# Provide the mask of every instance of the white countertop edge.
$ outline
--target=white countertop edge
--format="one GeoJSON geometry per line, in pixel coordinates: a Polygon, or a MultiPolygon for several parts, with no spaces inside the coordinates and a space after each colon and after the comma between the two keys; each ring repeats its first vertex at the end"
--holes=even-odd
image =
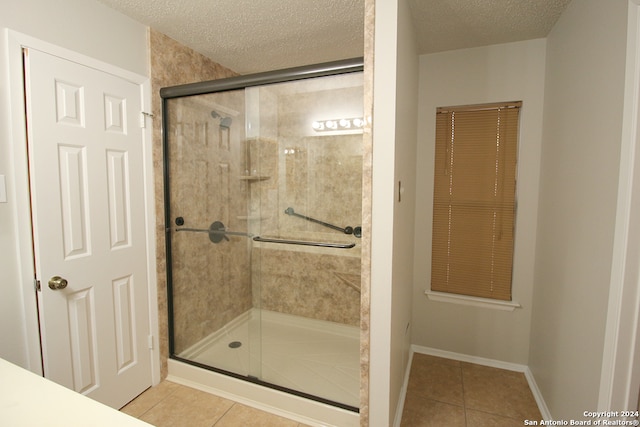
{"type": "Polygon", "coordinates": [[[45,426],[50,427],[150,427],[151,425],[98,402],[0,358],[0,425],[19,427],[45,426]]]}

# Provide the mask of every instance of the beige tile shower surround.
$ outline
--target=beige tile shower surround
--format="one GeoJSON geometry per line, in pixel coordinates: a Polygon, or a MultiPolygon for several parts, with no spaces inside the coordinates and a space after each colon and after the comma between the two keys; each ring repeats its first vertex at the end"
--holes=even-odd
{"type": "Polygon", "coordinates": [[[152,29],[149,29],[150,68],[151,78],[153,125],[153,158],[155,179],[156,209],[157,226],[156,231],[157,274],[158,286],[159,326],[159,341],[161,356],[161,377],[166,378],[168,371],[167,363],[168,357],[168,331],[166,281],[166,264],[164,230],[163,166],[161,127],[162,123],[161,100],[159,93],[160,88],[168,86],[233,76],[237,74],[152,29]]]}
{"type": "MultiPolygon", "coordinates": [[[[253,305],[266,309],[360,326],[362,331],[361,348],[361,425],[367,425],[368,385],[368,293],[368,261],[360,262],[359,249],[345,256],[339,252],[306,250],[298,252],[263,245],[253,250],[252,261],[246,254],[246,239],[233,237],[224,251],[215,251],[208,239],[177,232],[174,239],[174,252],[210,253],[205,262],[202,258],[175,257],[176,283],[186,283],[185,288],[177,290],[183,297],[175,302],[177,335],[183,337],[176,343],[178,351],[196,342],[253,305]],[[260,290],[252,289],[249,264],[261,282],[260,290]],[[229,306],[224,312],[209,309],[215,304],[229,306]],[[233,258],[233,268],[222,269],[233,258]],[[295,288],[302,292],[291,292],[295,288]]],[[[252,227],[238,213],[255,203],[263,209],[276,209],[279,216],[263,219],[257,231],[267,236],[285,223],[287,231],[279,237],[314,239],[326,240],[335,236],[301,220],[296,221],[283,213],[290,201],[305,201],[302,187],[294,185],[305,171],[295,155],[281,160],[282,146],[291,144],[290,140],[265,137],[235,141],[204,117],[197,115],[204,109],[185,101],[187,105],[171,122],[178,125],[170,131],[179,143],[190,141],[190,147],[172,155],[182,156],[189,166],[188,170],[171,170],[172,186],[181,188],[180,194],[196,196],[198,203],[181,203],[180,196],[172,196],[172,211],[184,216],[188,227],[206,227],[215,219],[223,221],[232,230],[246,230],[252,227]],[[227,175],[222,191],[234,196],[223,208],[196,184],[211,174],[227,175]],[[256,185],[230,178],[252,170],[260,157],[260,174],[271,177],[256,185]],[[227,152],[223,167],[206,163],[213,152],[222,148],[227,152]],[[291,192],[286,197],[272,197],[284,180],[291,192]],[[278,161],[285,166],[277,173],[278,161]],[[235,151],[230,146],[242,147],[235,151]]],[[[167,327],[166,263],[164,233],[163,166],[161,132],[161,104],[159,89],[166,86],[233,76],[233,72],[190,50],[154,30],[149,30],[154,122],[154,167],[156,182],[158,301],[160,317],[160,346],[162,358],[162,379],[167,375],[168,342],[167,327]]],[[[328,138],[314,177],[326,175],[332,162],[347,161],[352,169],[364,164],[364,179],[329,174],[329,180],[314,179],[318,191],[334,192],[340,201],[329,210],[326,203],[303,203],[309,214],[342,225],[360,225],[360,211],[364,236],[361,246],[366,259],[369,252],[370,160],[371,155],[370,130],[365,128],[364,150],[357,153],[344,153],[338,142],[328,138]],[[347,194],[334,186],[342,181],[352,192],[347,194]],[[362,198],[349,196],[362,192],[362,198]]],[[[303,139],[296,142],[295,149],[306,150],[315,149],[303,139]]],[[[224,103],[233,107],[236,101],[229,97],[224,103]]],[[[365,72],[365,96],[370,87],[365,72]]]]}
{"type": "MultiPolygon", "coordinates": [[[[369,426],[369,396],[370,334],[370,303],[371,261],[371,232],[372,176],[372,158],[373,142],[370,122],[366,120],[363,135],[362,205],[362,220],[363,234],[361,248],[361,275],[360,360],[361,375],[360,386],[360,426],[365,427],[369,426]]],[[[373,118],[373,78],[375,6],[375,0],[365,0],[364,49],[363,101],[365,118],[373,118]]]]}

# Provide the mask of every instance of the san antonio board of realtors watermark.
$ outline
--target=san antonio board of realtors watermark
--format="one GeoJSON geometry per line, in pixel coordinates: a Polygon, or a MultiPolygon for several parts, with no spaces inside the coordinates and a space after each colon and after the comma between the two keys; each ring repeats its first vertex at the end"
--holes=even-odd
{"type": "Polygon", "coordinates": [[[524,425],[527,426],[639,426],[640,422],[638,421],[639,411],[600,411],[596,412],[588,411],[584,411],[583,416],[588,419],[578,420],[524,420],[524,425]],[[612,418],[627,418],[625,419],[610,419],[612,418]]]}

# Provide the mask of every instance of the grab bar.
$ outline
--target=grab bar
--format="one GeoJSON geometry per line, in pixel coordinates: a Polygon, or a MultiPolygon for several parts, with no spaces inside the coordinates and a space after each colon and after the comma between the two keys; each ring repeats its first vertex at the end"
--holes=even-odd
{"type": "Polygon", "coordinates": [[[320,220],[300,214],[294,211],[293,207],[289,207],[285,210],[285,214],[298,217],[321,225],[335,230],[340,231],[346,234],[352,234],[356,237],[361,238],[361,227],[359,226],[355,227],[347,226],[343,228],[320,220]]]}
{"type": "Polygon", "coordinates": [[[312,246],[323,247],[336,248],[347,249],[355,247],[357,245],[354,243],[344,243],[346,244],[338,243],[315,242],[309,241],[304,241],[292,240],[269,238],[265,238],[258,236],[252,238],[254,241],[259,242],[275,243],[284,244],[299,245],[312,246]]]}

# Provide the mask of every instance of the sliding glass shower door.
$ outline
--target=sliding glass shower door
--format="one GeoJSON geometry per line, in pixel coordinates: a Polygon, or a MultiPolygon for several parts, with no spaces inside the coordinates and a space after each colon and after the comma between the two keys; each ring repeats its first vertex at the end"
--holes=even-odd
{"type": "MultiPolygon", "coordinates": [[[[243,376],[260,376],[252,370],[250,352],[236,352],[234,358],[219,357],[216,352],[225,352],[224,348],[211,347],[209,343],[227,341],[233,323],[241,323],[252,306],[253,291],[251,279],[251,243],[245,236],[225,234],[226,229],[247,231],[247,213],[248,187],[242,177],[246,175],[244,168],[244,90],[237,90],[168,100],[166,111],[165,181],[167,206],[168,254],[171,291],[170,300],[171,354],[243,376]]],[[[260,345],[260,340],[252,340],[244,336],[236,336],[228,345],[244,346],[243,351],[260,345]]],[[[251,321],[252,329],[259,331],[259,325],[251,321]]],[[[248,327],[242,330],[243,335],[250,332],[248,327]]]]}
{"type": "Polygon", "coordinates": [[[164,95],[164,141],[167,262],[169,293],[170,354],[174,359],[357,411],[359,400],[360,239],[361,235],[363,93],[362,72],[350,65],[345,73],[332,71],[326,76],[266,79],[247,77],[215,81],[200,93],[164,95]]]}

